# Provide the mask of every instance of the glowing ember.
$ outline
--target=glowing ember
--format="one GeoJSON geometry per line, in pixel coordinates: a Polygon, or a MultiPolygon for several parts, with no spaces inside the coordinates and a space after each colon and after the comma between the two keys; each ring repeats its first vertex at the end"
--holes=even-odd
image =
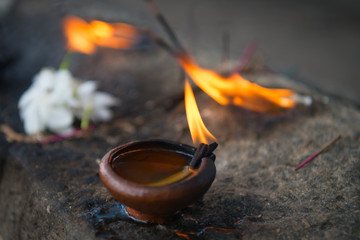
{"type": "Polygon", "coordinates": [[[185,102],[186,114],[188,123],[192,138],[194,144],[197,145],[201,143],[205,143],[207,144],[210,142],[215,142],[216,138],[211,134],[205,126],[201,118],[195,99],[194,94],[188,81],[186,79],[185,81],[185,102]]]}
{"type": "Polygon", "coordinates": [[[204,228],[199,232],[193,232],[187,233],[189,234],[178,232],[180,231],[175,230],[175,234],[180,237],[182,237],[186,239],[191,239],[191,236],[200,236],[206,232],[208,230],[213,230],[225,232],[243,232],[239,229],[222,228],[213,226],[209,226],[204,228]]]}
{"type": "Polygon", "coordinates": [[[97,46],[99,46],[117,49],[128,49],[132,47],[136,44],[136,39],[139,37],[140,33],[138,29],[130,25],[123,23],[107,23],[100,21],[94,20],[89,23],[80,18],[73,16],[68,16],[64,19],[63,26],[64,32],[67,39],[67,47],[69,51],[76,51],[88,54],[95,52],[97,46]]]}
{"type": "Polygon", "coordinates": [[[175,234],[178,236],[182,237],[186,239],[190,239],[190,236],[187,234],[175,231],[175,234]]]}
{"type": "Polygon", "coordinates": [[[290,108],[295,105],[294,92],[286,89],[269,89],[250,82],[239,75],[240,74],[235,73],[228,77],[223,77],[213,71],[199,67],[188,55],[184,54],[177,55],[177,59],[186,72],[200,88],[219,103],[223,105],[233,105],[238,106],[258,112],[273,112],[281,108],[290,108]]]}

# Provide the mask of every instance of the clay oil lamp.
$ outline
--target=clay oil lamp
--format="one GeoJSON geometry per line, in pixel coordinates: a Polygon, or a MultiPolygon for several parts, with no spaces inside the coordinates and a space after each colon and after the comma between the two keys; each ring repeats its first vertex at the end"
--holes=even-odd
{"type": "Polygon", "coordinates": [[[201,119],[190,84],[186,81],[185,92],[185,96],[186,112],[190,129],[194,143],[200,143],[197,148],[188,145],[166,140],[148,140],[131,142],[117,147],[109,151],[102,159],[100,165],[99,172],[101,180],[105,186],[117,201],[125,205],[127,213],[136,220],[147,222],[161,223],[165,221],[166,217],[170,216],[199,199],[204,195],[211,185],[216,175],[215,160],[215,156],[213,152],[217,146],[217,143],[207,144],[209,140],[216,140],[204,125],[201,119]]]}

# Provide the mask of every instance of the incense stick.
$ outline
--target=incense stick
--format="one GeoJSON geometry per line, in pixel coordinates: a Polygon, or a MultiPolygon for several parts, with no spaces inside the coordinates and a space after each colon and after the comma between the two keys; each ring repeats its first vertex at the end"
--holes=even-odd
{"type": "Polygon", "coordinates": [[[241,73],[245,68],[248,63],[252,57],[257,47],[256,43],[252,42],[251,43],[247,45],[243,53],[240,57],[238,64],[235,68],[234,71],[236,73],[241,73]]]}
{"type": "Polygon", "coordinates": [[[73,137],[74,137],[86,132],[87,131],[93,130],[95,127],[95,125],[91,125],[93,124],[89,125],[87,129],[77,128],[73,130],[70,132],[63,134],[59,134],[53,135],[47,138],[40,140],[40,144],[43,145],[44,145],[60,141],[73,137]]]}
{"type": "Polygon", "coordinates": [[[157,35],[151,31],[149,30],[145,30],[145,31],[152,40],[161,47],[167,51],[172,55],[175,55],[175,50],[173,50],[167,42],[157,35]]]}
{"type": "Polygon", "coordinates": [[[175,46],[175,49],[180,52],[185,52],[185,50],[179,41],[177,37],[172,29],[161,12],[160,11],[157,6],[153,0],[145,0],[148,5],[155,16],[163,27],[166,32],[175,46]]]}
{"type": "Polygon", "coordinates": [[[230,35],[229,31],[225,31],[224,33],[223,31],[222,44],[222,63],[221,65],[224,72],[228,74],[231,72],[230,52],[230,35]]]}
{"type": "Polygon", "coordinates": [[[324,151],[331,145],[341,138],[341,135],[339,134],[324,145],[315,153],[308,158],[303,162],[295,168],[295,172],[296,171],[312,160],[317,156],[324,151]]]}

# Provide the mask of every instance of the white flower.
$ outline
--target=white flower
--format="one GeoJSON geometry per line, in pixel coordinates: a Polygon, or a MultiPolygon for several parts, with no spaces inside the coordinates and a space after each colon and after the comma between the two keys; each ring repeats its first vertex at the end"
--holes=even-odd
{"type": "Polygon", "coordinates": [[[118,105],[119,101],[115,98],[109,94],[104,92],[97,92],[96,89],[97,85],[95,81],[87,81],[80,84],[76,89],[76,93],[77,101],[74,106],[76,116],[80,118],[89,117],[90,120],[97,121],[109,121],[113,117],[112,112],[107,108],[118,105]],[[88,114],[88,116],[83,115],[88,114]]]}
{"type": "Polygon", "coordinates": [[[31,134],[37,133],[47,129],[57,133],[64,133],[71,130],[75,117],[83,118],[85,113],[89,115],[89,119],[96,121],[106,121],[112,119],[112,112],[107,108],[118,104],[117,100],[109,94],[101,92],[96,92],[96,83],[92,81],[85,82],[80,84],[71,74],[68,70],[60,70],[56,71],[50,68],[43,68],[34,78],[33,83],[28,90],[24,92],[19,101],[20,116],[24,122],[24,128],[26,133],[31,134]]]}
{"type": "Polygon", "coordinates": [[[67,102],[71,99],[72,93],[72,86],[74,83],[71,75],[64,70],[56,71],[49,68],[44,68],[34,78],[33,84],[31,86],[21,97],[19,103],[20,115],[24,122],[25,132],[29,134],[37,133],[48,129],[57,133],[65,132],[71,129],[71,125],[74,119],[71,111],[67,106],[67,102]]]}

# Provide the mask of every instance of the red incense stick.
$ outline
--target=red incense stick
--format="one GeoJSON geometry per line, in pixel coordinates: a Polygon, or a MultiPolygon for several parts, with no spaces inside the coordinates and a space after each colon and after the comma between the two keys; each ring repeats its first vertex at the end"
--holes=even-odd
{"type": "Polygon", "coordinates": [[[331,145],[341,138],[341,135],[339,135],[335,137],[328,142],[324,145],[315,153],[308,158],[295,168],[295,172],[296,171],[312,160],[322,152],[324,151],[331,145]]]}
{"type": "Polygon", "coordinates": [[[95,128],[95,127],[96,126],[91,124],[87,129],[77,128],[67,133],[63,134],[57,134],[44,139],[39,142],[41,143],[39,144],[44,145],[60,141],[73,137],[85,132],[85,131],[92,130],[95,128]]]}
{"type": "Polygon", "coordinates": [[[234,72],[241,73],[245,68],[248,63],[253,56],[254,53],[257,47],[257,44],[254,42],[252,42],[248,45],[247,45],[243,53],[240,58],[238,63],[234,70],[234,72]]]}

